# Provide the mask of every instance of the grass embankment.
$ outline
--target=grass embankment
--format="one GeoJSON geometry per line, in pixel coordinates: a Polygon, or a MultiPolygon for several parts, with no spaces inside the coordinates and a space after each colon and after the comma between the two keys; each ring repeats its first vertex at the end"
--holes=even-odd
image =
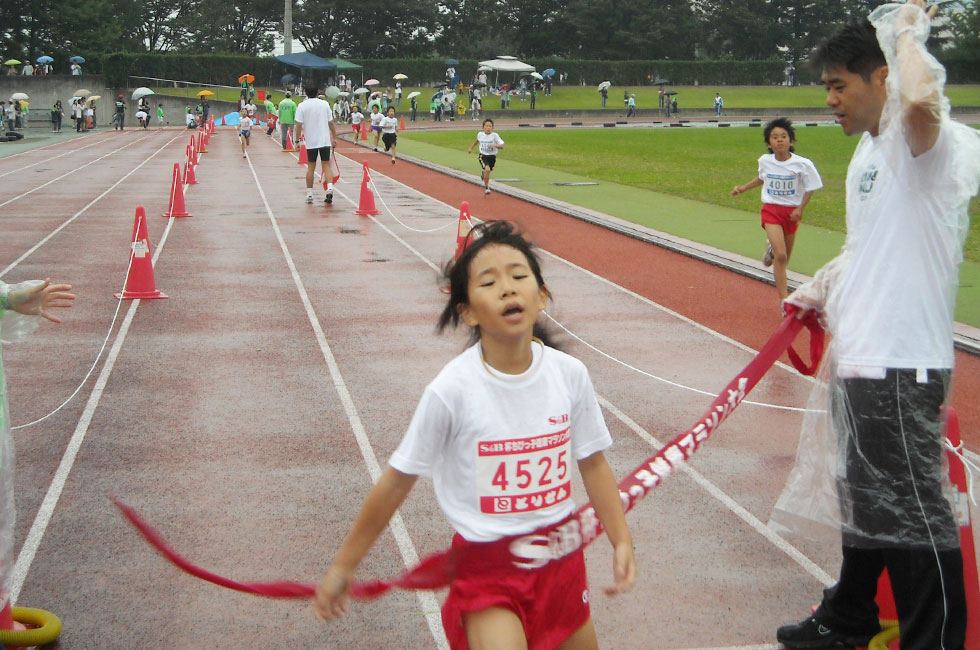
{"type": "MultiPolygon", "coordinates": [[[[764,237],[758,223],[759,190],[737,197],[729,196],[732,186],[750,181],[757,172],[756,159],[765,151],[760,128],[736,128],[728,129],[601,129],[509,130],[500,132],[507,144],[499,157],[496,178],[521,177],[516,186],[611,214],[651,227],[752,257],[762,252],[764,237]],[[601,183],[589,188],[554,187],[551,183],[569,176],[601,183]]],[[[800,127],[797,132],[797,151],[815,162],[825,186],[815,193],[804,215],[804,224],[824,231],[802,230],[791,268],[809,275],[836,254],[844,238],[844,189],[846,168],[858,139],[845,137],[836,127],[800,127]]],[[[473,131],[407,132],[400,135],[399,150],[478,175],[478,168],[473,157],[464,155],[476,134],[475,122],[473,131]]],[[[961,283],[965,289],[980,283],[980,236],[976,227],[968,235],[961,283]]],[[[980,304],[962,292],[956,318],[980,327],[980,304]]],[[[975,197],[970,206],[971,220],[980,215],[980,202],[975,197]]]]}

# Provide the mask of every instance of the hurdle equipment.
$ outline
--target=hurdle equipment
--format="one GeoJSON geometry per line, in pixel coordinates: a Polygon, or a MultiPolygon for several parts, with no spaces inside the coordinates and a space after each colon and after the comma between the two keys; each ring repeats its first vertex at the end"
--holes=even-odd
{"type": "MultiPolygon", "coordinates": [[[[181,177],[180,163],[174,163],[173,180],[169,209],[161,215],[164,217],[190,217],[191,215],[186,211],[183,192],[183,183],[181,177]]],[[[190,167],[190,159],[186,162],[190,167]]]]}
{"type": "Polygon", "coordinates": [[[363,162],[363,175],[358,208],[354,213],[358,215],[375,215],[380,214],[375,205],[374,197],[372,192],[368,185],[370,181],[369,169],[368,162],[363,162]]]}
{"type": "Polygon", "coordinates": [[[124,292],[113,294],[118,299],[164,299],[169,297],[156,288],[154,278],[150,246],[147,231],[145,210],[141,204],[136,209],[133,236],[131,244],[131,258],[124,292]]]}

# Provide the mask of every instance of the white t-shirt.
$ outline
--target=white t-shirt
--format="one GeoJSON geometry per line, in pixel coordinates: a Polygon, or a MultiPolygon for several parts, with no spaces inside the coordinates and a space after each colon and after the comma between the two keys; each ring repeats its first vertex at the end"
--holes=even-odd
{"type": "Polygon", "coordinates": [[[380,125],[383,133],[394,133],[398,125],[398,120],[394,117],[389,117],[385,116],[380,122],[380,125]]]}
{"type": "Polygon", "coordinates": [[[438,502],[457,532],[469,541],[492,541],[508,535],[524,534],[562,519],[575,510],[571,494],[572,464],[612,445],[587,369],[580,360],[534,342],[532,367],[520,375],[506,375],[484,367],[479,342],[446,365],[425,390],[403,440],[388,463],[403,473],[432,476],[438,502]]]}
{"type": "Polygon", "coordinates": [[[369,118],[371,122],[372,127],[376,126],[380,126],[381,121],[385,117],[379,112],[373,112],[369,114],[369,118]]]}
{"type": "Polygon", "coordinates": [[[351,114],[351,121],[353,125],[358,125],[362,123],[364,116],[360,111],[356,111],[351,114]]]}
{"type": "Polygon", "coordinates": [[[296,111],[295,122],[303,126],[302,131],[305,136],[307,148],[319,148],[331,146],[331,137],[329,125],[333,118],[331,107],[327,101],[317,98],[307,98],[298,105],[296,111]]]}
{"type": "Polygon", "coordinates": [[[477,135],[477,139],[479,142],[479,153],[483,155],[496,155],[498,151],[497,147],[502,145],[505,143],[496,132],[491,132],[490,134],[480,131],[477,135]]]}
{"type": "Polygon", "coordinates": [[[959,220],[962,199],[958,198],[952,165],[954,158],[950,125],[944,124],[937,141],[928,152],[913,158],[900,130],[895,128],[874,138],[865,132],[855,151],[847,171],[847,236],[845,247],[850,257],[838,285],[828,299],[827,310],[834,333],[838,363],[842,373],[876,376],[870,371],[884,368],[953,368],[952,322],[965,229],[959,220]]]}
{"type": "Polygon", "coordinates": [[[805,193],[822,188],[822,180],[811,160],[790,152],[790,158],[785,161],[776,160],[775,154],[765,154],[758,159],[759,178],[763,181],[762,192],[762,203],[790,206],[801,206],[805,193]]]}
{"type": "Polygon", "coordinates": [[[256,104],[249,102],[244,107],[247,112],[248,116],[253,117],[257,109],[256,104]]]}
{"type": "Polygon", "coordinates": [[[240,118],[240,132],[249,132],[253,124],[252,118],[246,117],[244,118],[240,118]]]}

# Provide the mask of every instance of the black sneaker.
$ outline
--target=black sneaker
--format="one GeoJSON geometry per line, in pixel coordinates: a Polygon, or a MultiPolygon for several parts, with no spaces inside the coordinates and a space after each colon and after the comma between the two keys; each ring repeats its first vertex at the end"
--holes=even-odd
{"type": "Polygon", "coordinates": [[[834,631],[811,616],[798,624],[779,627],[776,634],[777,641],[790,648],[801,649],[823,649],[827,648],[867,646],[873,637],[880,632],[880,628],[876,631],[864,634],[857,634],[834,631]]]}
{"type": "Polygon", "coordinates": [[[326,192],[324,199],[324,203],[328,204],[332,204],[333,197],[333,193],[332,189],[326,192]]]}

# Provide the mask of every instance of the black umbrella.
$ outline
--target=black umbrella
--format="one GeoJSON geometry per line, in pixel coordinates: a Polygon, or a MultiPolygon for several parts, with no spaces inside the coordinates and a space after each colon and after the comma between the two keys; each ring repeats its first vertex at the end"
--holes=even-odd
{"type": "Polygon", "coordinates": [[[674,95],[678,94],[677,91],[669,90],[670,91],[665,91],[664,95],[674,95]]]}
{"type": "Polygon", "coordinates": [[[658,78],[652,83],[655,85],[663,85],[668,84],[670,83],[667,79],[658,78]]]}
{"type": "Polygon", "coordinates": [[[434,87],[439,88],[448,86],[448,83],[444,82],[440,82],[436,84],[435,83],[434,87]]]}
{"type": "Polygon", "coordinates": [[[472,87],[477,88],[484,87],[488,84],[486,84],[482,82],[474,82],[472,85],[472,87]]]}
{"type": "Polygon", "coordinates": [[[445,64],[448,65],[457,65],[460,63],[455,59],[450,58],[445,60],[445,64]]]}
{"type": "Polygon", "coordinates": [[[287,73],[281,77],[281,82],[284,83],[294,82],[297,80],[297,76],[291,73],[287,73]]]}

